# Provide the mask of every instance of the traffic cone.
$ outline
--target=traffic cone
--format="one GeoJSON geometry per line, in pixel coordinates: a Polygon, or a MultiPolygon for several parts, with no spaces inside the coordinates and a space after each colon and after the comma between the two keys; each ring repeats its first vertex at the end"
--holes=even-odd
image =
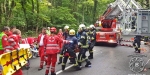
{"type": "Polygon", "coordinates": [[[124,44],[121,44],[121,46],[124,46],[124,44]]]}
{"type": "Polygon", "coordinates": [[[129,45],[129,47],[134,47],[131,45],[129,45]]]}
{"type": "Polygon", "coordinates": [[[134,41],[134,38],[131,38],[132,41],[134,41]]]}
{"type": "Polygon", "coordinates": [[[128,44],[124,45],[127,46],[128,46],[128,44]]]}
{"type": "Polygon", "coordinates": [[[144,71],[145,72],[148,70],[145,68],[144,71]]]}

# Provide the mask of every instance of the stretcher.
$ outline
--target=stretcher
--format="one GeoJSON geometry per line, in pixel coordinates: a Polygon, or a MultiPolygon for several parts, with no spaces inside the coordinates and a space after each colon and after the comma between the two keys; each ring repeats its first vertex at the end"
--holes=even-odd
{"type": "Polygon", "coordinates": [[[15,50],[11,52],[5,53],[1,55],[0,56],[0,75],[11,75],[21,68],[27,64],[27,60],[28,60],[32,57],[32,53],[30,52],[29,48],[22,48],[19,50],[15,50]]]}

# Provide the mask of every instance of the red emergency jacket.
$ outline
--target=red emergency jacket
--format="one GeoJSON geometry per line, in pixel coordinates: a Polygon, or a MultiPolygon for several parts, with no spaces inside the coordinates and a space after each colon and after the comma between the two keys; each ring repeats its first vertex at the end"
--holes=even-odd
{"type": "MultiPolygon", "coordinates": [[[[38,39],[37,37],[37,42],[39,45],[42,35],[44,34],[39,34],[38,39]]],[[[44,43],[44,39],[46,39],[47,36],[49,36],[45,34],[45,35],[43,39],[43,45],[44,43]]]]}
{"type": "Polygon", "coordinates": [[[60,52],[59,42],[63,42],[63,40],[56,35],[51,35],[47,37],[46,38],[44,41],[45,51],[46,49],[45,53],[46,51],[46,54],[55,54],[59,52],[60,52]]]}
{"type": "Polygon", "coordinates": [[[14,50],[19,48],[20,46],[19,47],[20,36],[14,34],[10,36],[9,35],[8,41],[10,46],[11,46],[9,50],[14,50]],[[12,48],[11,49],[11,47],[12,47],[12,48]]]}
{"type": "Polygon", "coordinates": [[[16,71],[13,75],[23,75],[23,73],[21,69],[20,69],[16,71]]]}
{"type": "Polygon", "coordinates": [[[30,44],[31,45],[35,42],[34,37],[27,37],[29,38],[22,39],[22,44],[30,44]]]}
{"type": "Polygon", "coordinates": [[[9,31],[8,35],[6,36],[10,36],[13,35],[12,31],[9,31]]]}
{"type": "Polygon", "coordinates": [[[25,39],[20,40],[22,41],[22,44],[28,44],[28,41],[26,37],[25,39]]]}
{"type": "Polygon", "coordinates": [[[59,32],[57,35],[59,36],[57,37],[63,38],[63,32],[59,32]]]}
{"type": "Polygon", "coordinates": [[[2,44],[3,50],[7,50],[6,49],[9,45],[8,41],[7,41],[8,39],[7,35],[3,32],[1,32],[5,34],[6,35],[2,36],[2,44]]]}

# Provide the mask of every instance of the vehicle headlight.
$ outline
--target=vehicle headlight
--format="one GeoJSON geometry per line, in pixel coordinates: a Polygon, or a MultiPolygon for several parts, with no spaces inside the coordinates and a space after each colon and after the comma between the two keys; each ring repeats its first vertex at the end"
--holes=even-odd
{"type": "Polygon", "coordinates": [[[109,40],[109,42],[115,42],[113,40],[109,40]]]}

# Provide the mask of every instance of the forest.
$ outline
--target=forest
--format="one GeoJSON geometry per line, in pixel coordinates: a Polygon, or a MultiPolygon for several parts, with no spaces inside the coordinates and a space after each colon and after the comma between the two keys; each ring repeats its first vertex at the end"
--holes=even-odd
{"type": "MultiPolygon", "coordinates": [[[[114,0],[0,0],[0,28],[2,28],[4,26],[15,26],[19,29],[21,29],[25,36],[26,35],[37,34],[41,29],[43,27],[50,27],[54,26],[58,28],[62,28],[66,25],[68,25],[72,28],[77,28],[79,24],[83,23],[86,25],[94,24],[97,19],[103,14],[107,7],[109,3],[116,1],[114,0]]],[[[145,8],[146,8],[150,9],[150,1],[148,0],[135,0],[137,1],[145,8]]]]}

